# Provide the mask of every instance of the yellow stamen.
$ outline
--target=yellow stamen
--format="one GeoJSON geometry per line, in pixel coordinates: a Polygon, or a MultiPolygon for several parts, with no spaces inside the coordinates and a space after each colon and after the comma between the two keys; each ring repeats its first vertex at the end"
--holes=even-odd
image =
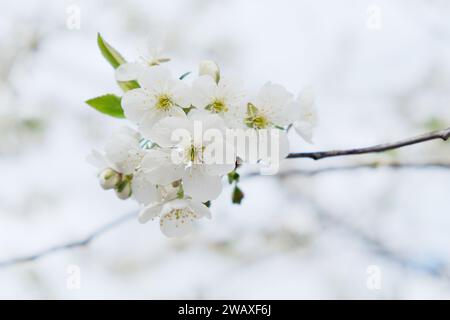
{"type": "Polygon", "coordinates": [[[209,109],[214,113],[224,113],[228,111],[228,107],[226,105],[223,100],[217,99],[216,99],[210,104],[210,108],[209,109]]]}
{"type": "Polygon", "coordinates": [[[267,128],[270,124],[269,120],[267,118],[264,114],[260,113],[256,106],[255,107],[252,103],[248,103],[247,108],[247,113],[248,117],[246,119],[245,117],[245,122],[248,127],[258,129],[262,129],[267,128]]]}
{"type": "Polygon", "coordinates": [[[171,99],[168,95],[163,94],[158,97],[156,105],[155,104],[156,109],[164,111],[168,111],[174,104],[171,99]]]}

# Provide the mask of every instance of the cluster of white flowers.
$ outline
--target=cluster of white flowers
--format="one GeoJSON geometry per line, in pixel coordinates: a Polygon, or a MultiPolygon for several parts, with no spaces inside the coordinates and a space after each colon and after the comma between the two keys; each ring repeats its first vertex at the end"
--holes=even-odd
{"type": "Polygon", "coordinates": [[[168,237],[180,237],[188,234],[196,220],[204,217],[211,218],[209,203],[222,193],[222,177],[236,169],[237,160],[259,163],[275,162],[286,157],[289,149],[287,130],[292,126],[307,142],[311,142],[313,129],[317,122],[311,90],[307,90],[295,97],[279,84],[266,83],[255,96],[248,95],[239,81],[222,76],[216,63],[209,61],[201,61],[198,76],[189,85],[186,79],[174,77],[170,71],[159,63],[169,60],[153,57],[148,61],[122,64],[116,70],[117,82],[136,81],[140,87],[125,92],[121,101],[125,116],[137,129],[126,127],[117,132],[106,145],[104,154],[94,150],[89,160],[99,169],[100,184],[105,189],[113,189],[120,199],[134,198],[143,206],[138,219],[142,223],[158,218],[162,232],[168,237]],[[237,146],[235,140],[226,140],[229,130],[240,130],[248,136],[256,136],[257,146],[254,150],[251,145],[237,146]],[[276,149],[276,156],[252,156],[261,146],[261,140],[267,149],[276,149]],[[202,131],[198,134],[198,125],[202,131]],[[276,139],[267,139],[267,135],[276,139]]]}

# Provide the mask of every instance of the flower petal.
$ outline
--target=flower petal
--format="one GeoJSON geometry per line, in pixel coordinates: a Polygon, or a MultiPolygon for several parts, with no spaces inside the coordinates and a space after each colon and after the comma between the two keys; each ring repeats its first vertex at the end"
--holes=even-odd
{"type": "Polygon", "coordinates": [[[147,180],[155,184],[166,185],[178,180],[183,176],[184,172],[184,166],[181,164],[173,164],[171,157],[170,150],[165,151],[156,149],[154,150],[149,150],[144,157],[141,163],[141,167],[147,180]]]}
{"type": "Polygon", "coordinates": [[[217,176],[210,176],[202,172],[202,170],[195,165],[194,165],[189,172],[186,173],[183,177],[183,186],[185,194],[191,196],[195,200],[203,202],[216,199],[220,194],[222,190],[222,181],[221,177],[217,176]]]}
{"type": "Polygon", "coordinates": [[[105,154],[109,162],[113,163],[118,171],[125,174],[131,174],[139,164],[143,156],[143,151],[139,145],[139,134],[135,131],[129,128],[127,129],[122,129],[118,132],[114,134],[112,138],[107,143],[105,147],[105,154]]]}
{"type": "Polygon", "coordinates": [[[264,133],[259,129],[259,157],[261,158],[260,167],[262,175],[272,175],[276,174],[279,170],[281,161],[288,155],[289,151],[289,142],[287,136],[286,131],[277,129],[269,129],[268,132],[268,140],[260,134],[264,133]],[[265,142],[267,143],[265,150],[261,149],[265,142]]]}
{"type": "Polygon", "coordinates": [[[211,212],[209,208],[204,204],[200,202],[192,200],[187,200],[188,203],[190,208],[195,212],[196,212],[199,218],[205,217],[209,219],[211,219],[211,212]]]}
{"type": "Polygon", "coordinates": [[[186,114],[182,108],[177,106],[173,106],[173,107],[169,109],[168,114],[169,116],[182,118],[186,118],[186,114]]]}
{"type": "Polygon", "coordinates": [[[138,77],[139,73],[143,70],[144,66],[137,63],[127,63],[120,65],[115,71],[115,76],[117,81],[127,81],[136,80],[138,77]]]}
{"type": "Polygon", "coordinates": [[[174,208],[168,203],[164,205],[160,220],[160,228],[163,234],[169,237],[174,237],[178,238],[183,237],[189,234],[192,230],[193,226],[193,222],[196,218],[196,213],[192,211],[189,207],[185,206],[178,208],[174,208]]]}
{"type": "Polygon", "coordinates": [[[141,223],[145,223],[150,220],[158,216],[160,213],[162,209],[163,205],[160,203],[155,203],[157,204],[152,204],[147,206],[143,208],[139,214],[138,221],[141,223]]]}
{"type": "Polygon", "coordinates": [[[215,97],[215,94],[217,90],[217,85],[213,78],[209,75],[205,75],[199,77],[195,79],[192,85],[192,91],[191,95],[192,103],[196,108],[202,109],[211,103],[215,97]]]}
{"type": "Polygon", "coordinates": [[[299,135],[307,142],[311,144],[313,143],[312,136],[313,138],[313,125],[310,123],[303,121],[298,121],[293,124],[294,128],[299,135]]]}
{"type": "Polygon", "coordinates": [[[139,84],[143,87],[154,92],[164,92],[172,80],[172,76],[170,70],[164,67],[160,66],[154,66],[150,68],[147,68],[140,73],[138,79],[139,84]]]}
{"type": "Polygon", "coordinates": [[[108,168],[110,164],[108,162],[104,155],[102,154],[97,150],[92,150],[92,152],[86,157],[86,161],[90,164],[97,168],[101,170],[108,168]]]}
{"type": "Polygon", "coordinates": [[[203,152],[203,164],[205,173],[209,175],[224,175],[230,172],[235,169],[236,163],[236,153],[233,145],[223,140],[221,141],[213,142],[206,145],[203,152]]]}
{"type": "Polygon", "coordinates": [[[161,120],[153,126],[152,130],[149,133],[149,138],[160,146],[165,147],[170,147],[178,144],[180,142],[172,140],[172,134],[181,133],[185,132],[186,135],[191,135],[191,139],[193,136],[193,123],[186,118],[176,117],[168,117],[161,120]],[[183,131],[177,131],[181,129],[183,131]]]}
{"type": "Polygon", "coordinates": [[[155,105],[154,98],[147,90],[142,88],[138,88],[125,92],[122,98],[121,103],[123,109],[126,117],[130,120],[138,123],[150,109],[155,105]]]}
{"type": "Polygon", "coordinates": [[[181,80],[177,79],[173,79],[170,85],[169,92],[168,91],[169,94],[172,98],[174,103],[178,106],[183,108],[187,108],[191,106],[191,91],[188,85],[181,80]]]}
{"type": "Polygon", "coordinates": [[[146,205],[160,200],[159,193],[156,185],[150,182],[145,175],[141,169],[134,176],[132,182],[132,195],[134,199],[135,199],[140,203],[146,205]]]}

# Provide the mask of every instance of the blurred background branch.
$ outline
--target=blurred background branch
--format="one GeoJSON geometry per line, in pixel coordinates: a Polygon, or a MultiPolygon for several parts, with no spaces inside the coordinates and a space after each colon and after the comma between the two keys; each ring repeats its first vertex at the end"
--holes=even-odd
{"type": "MultiPolygon", "coordinates": [[[[367,169],[384,169],[382,168],[404,170],[413,169],[440,169],[445,170],[450,169],[450,163],[436,161],[438,162],[402,162],[396,160],[392,161],[376,161],[346,165],[323,167],[316,169],[289,169],[279,172],[277,175],[281,177],[294,176],[296,175],[301,176],[313,176],[331,172],[340,172],[367,169]]],[[[252,172],[245,175],[247,177],[260,176],[260,172],[252,172]]]]}
{"type": "Polygon", "coordinates": [[[81,240],[72,241],[54,246],[44,250],[32,254],[21,256],[6,260],[0,262],[0,268],[4,268],[23,263],[33,261],[58,252],[75,248],[88,246],[91,242],[100,236],[130,220],[136,217],[136,213],[128,213],[100,227],[81,240]]]}

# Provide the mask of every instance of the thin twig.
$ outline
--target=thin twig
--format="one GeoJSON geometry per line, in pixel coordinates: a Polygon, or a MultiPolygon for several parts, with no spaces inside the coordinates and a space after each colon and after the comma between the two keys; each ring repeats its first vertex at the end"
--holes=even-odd
{"type": "Polygon", "coordinates": [[[389,162],[371,162],[373,163],[368,163],[340,166],[326,167],[317,169],[307,170],[288,170],[280,173],[281,176],[298,175],[313,176],[318,175],[323,173],[336,172],[343,172],[364,169],[376,169],[380,168],[399,169],[450,169],[450,163],[442,163],[438,162],[432,163],[411,163],[389,162]]]}
{"type": "Polygon", "coordinates": [[[127,221],[131,220],[132,218],[136,217],[136,213],[128,213],[106,224],[95,230],[86,237],[80,240],[68,242],[68,243],[57,245],[33,254],[27,255],[6,260],[0,262],[0,268],[3,268],[22,263],[33,261],[57,252],[78,247],[85,247],[98,237],[120,225],[127,221]]]}
{"type": "MultiPolygon", "coordinates": [[[[382,168],[399,170],[416,169],[443,169],[445,170],[450,169],[450,163],[441,162],[405,163],[396,161],[388,162],[384,162],[377,161],[373,162],[364,163],[356,164],[325,167],[315,169],[289,169],[284,171],[280,171],[277,175],[278,177],[299,176],[314,176],[325,173],[336,172],[344,172],[356,170],[367,169],[377,169],[382,168]]],[[[256,176],[264,177],[258,172],[252,172],[242,176],[247,177],[258,177],[256,176]]]]}
{"type": "Polygon", "coordinates": [[[293,153],[289,154],[287,158],[310,158],[315,160],[319,160],[324,158],[342,156],[355,155],[373,153],[377,153],[395,149],[432,140],[441,139],[445,141],[450,137],[450,127],[445,129],[431,132],[418,136],[408,139],[401,140],[397,142],[391,143],[381,144],[369,147],[341,150],[321,151],[315,152],[293,153]]]}

